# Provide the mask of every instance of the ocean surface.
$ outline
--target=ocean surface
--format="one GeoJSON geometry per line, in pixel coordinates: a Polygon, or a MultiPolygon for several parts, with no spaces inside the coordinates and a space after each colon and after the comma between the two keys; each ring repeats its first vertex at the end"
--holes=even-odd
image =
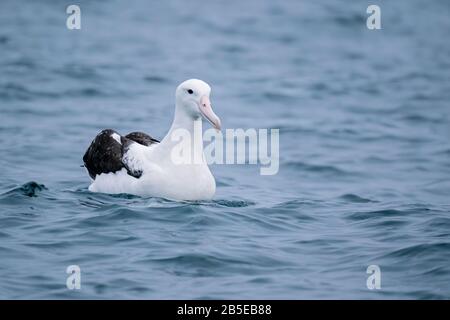
{"type": "Polygon", "coordinates": [[[66,29],[68,1],[0,1],[0,299],[243,299],[450,299],[450,2],[446,0],[344,1],[77,1],[81,8],[81,30],[66,29]],[[82,164],[82,156],[95,135],[104,128],[113,128],[122,134],[138,130],[162,139],[171,124],[174,108],[174,90],[181,81],[191,78],[203,79],[212,85],[212,103],[225,128],[278,128],[280,132],[280,170],[275,176],[261,176],[258,165],[211,165],[218,184],[214,201],[191,203],[123,195],[94,194],[87,190],[90,180],[82,164]],[[368,4],[380,5],[382,30],[367,30],[368,4]],[[81,270],[81,290],[68,290],[66,284],[68,265],[78,265],[81,270]],[[381,271],[381,289],[367,289],[367,266],[378,265],[381,271]]]}

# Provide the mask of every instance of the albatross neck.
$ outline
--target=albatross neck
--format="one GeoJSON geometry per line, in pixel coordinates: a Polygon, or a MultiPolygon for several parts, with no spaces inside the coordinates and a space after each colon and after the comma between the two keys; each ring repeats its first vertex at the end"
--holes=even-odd
{"type": "Polygon", "coordinates": [[[202,125],[201,127],[202,121],[201,116],[194,117],[186,112],[182,106],[180,106],[177,102],[175,109],[174,119],[171,126],[170,132],[177,129],[183,129],[187,130],[191,133],[194,133],[194,130],[198,129],[202,129],[202,125]],[[199,128],[196,126],[200,125],[200,127],[199,128]]]}
{"type": "Polygon", "coordinates": [[[186,147],[193,151],[193,154],[196,159],[203,159],[203,141],[202,122],[202,118],[200,117],[195,118],[188,114],[177,104],[175,110],[174,120],[173,121],[169,131],[163,139],[160,144],[165,149],[171,150],[174,146],[178,146],[184,143],[186,147]]]}

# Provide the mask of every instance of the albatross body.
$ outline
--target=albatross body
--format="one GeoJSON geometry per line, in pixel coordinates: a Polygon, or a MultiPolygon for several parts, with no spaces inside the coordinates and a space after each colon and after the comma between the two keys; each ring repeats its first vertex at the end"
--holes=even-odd
{"type": "Polygon", "coordinates": [[[216,187],[215,180],[209,169],[203,154],[203,144],[202,135],[195,132],[202,129],[202,116],[208,120],[216,129],[220,130],[220,120],[213,112],[210,101],[210,86],[201,80],[193,79],[186,81],[179,85],[176,91],[176,103],[174,120],[169,131],[161,142],[144,133],[136,132],[123,136],[111,129],[104,130],[97,135],[84,155],[83,160],[86,168],[93,181],[89,187],[89,191],[114,194],[123,193],[145,196],[153,196],[176,200],[209,200],[214,196],[216,187]],[[190,150],[195,161],[181,162],[177,160],[177,150],[190,150]],[[187,134],[190,139],[180,139],[180,133],[187,134]]]}

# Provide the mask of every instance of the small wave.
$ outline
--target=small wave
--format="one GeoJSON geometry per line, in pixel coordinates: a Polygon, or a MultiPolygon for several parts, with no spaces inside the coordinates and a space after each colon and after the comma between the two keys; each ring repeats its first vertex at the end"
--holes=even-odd
{"type": "Polygon", "coordinates": [[[221,271],[227,270],[232,271],[232,266],[239,267],[237,266],[247,265],[251,262],[247,261],[225,258],[221,258],[206,254],[192,253],[190,254],[184,254],[172,257],[152,259],[146,259],[141,262],[148,263],[157,263],[162,265],[166,268],[168,267],[172,268],[174,272],[180,275],[193,274],[197,276],[206,276],[210,275],[212,271],[222,270],[221,271]],[[227,268],[223,267],[227,265],[227,268]]]}
{"type": "Polygon", "coordinates": [[[61,68],[56,69],[54,72],[57,74],[59,74],[67,77],[70,78],[82,80],[99,80],[100,76],[97,71],[96,68],[88,66],[80,65],[68,64],[61,68]]]}
{"type": "Polygon", "coordinates": [[[142,197],[138,197],[140,196],[125,193],[121,193],[119,194],[112,194],[108,195],[114,198],[123,199],[138,199],[142,197]]]}
{"type": "Polygon", "coordinates": [[[291,208],[287,208],[279,205],[275,205],[277,206],[256,209],[255,211],[262,215],[259,217],[254,217],[253,220],[257,220],[261,225],[265,226],[269,226],[273,228],[280,229],[298,229],[299,226],[298,223],[304,224],[316,220],[316,218],[310,214],[301,210],[291,208]]]}
{"type": "Polygon", "coordinates": [[[424,244],[419,244],[410,246],[397,250],[390,252],[383,257],[387,257],[400,258],[398,257],[407,258],[422,257],[427,256],[431,256],[435,255],[444,258],[442,254],[448,254],[450,251],[450,243],[446,242],[438,242],[440,243],[424,244]]]}
{"type": "Polygon", "coordinates": [[[32,70],[37,68],[37,64],[35,60],[29,57],[21,57],[17,59],[12,61],[9,64],[9,66],[13,66],[19,68],[17,69],[32,70]]]}
{"type": "Polygon", "coordinates": [[[348,202],[357,203],[366,203],[375,202],[375,201],[361,197],[357,195],[353,194],[345,194],[339,197],[339,198],[348,202]]]}
{"type": "MultiPolygon", "coordinates": [[[[8,83],[0,87],[0,98],[13,101],[14,100],[29,101],[38,98],[56,99],[62,96],[59,92],[44,91],[40,90],[35,90],[21,84],[15,83],[8,83]]],[[[37,112],[32,110],[28,112],[37,112]]]]}
{"type": "Polygon", "coordinates": [[[317,207],[324,203],[324,201],[320,200],[294,199],[296,200],[289,200],[278,204],[272,207],[275,209],[282,209],[280,208],[287,209],[295,209],[303,207],[317,207]]]}
{"type": "Polygon", "coordinates": [[[331,89],[328,84],[322,81],[320,82],[316,82],[311,84],[308,88],[313,92],[327,92],[331,90],[331,89]]]}
{"type": "Polygon", "coordinates": [[[90,191],[86,188],[81,188],[83,189],[78,189],[74,191],[67,191],[75,194],[84,195],[96,195],[109,197],[113,198],[124,199],[131,199],[142,198],[140,196],[124,193],[116,194],[96,193],[90,191]]]}
{"type": "Polygon", "coordinates": [[[75,89],[67,90],[65,94],[66,96],[89,97],[94,97],[107,96],[108,94],[97,88],[89,87],[85,87],[87,88],[75,89]]]}
{"type": "Polygon", "coordinates": [[[297,169],[308,172],[314,172],[327,174],[344,175],[349,174],[349,172],[332,165],[322,165],[310,164],[299,161],[288,161],[282,164],[285,166],[297,169]]]}
{"type": "Polygon", "coordinates": [[[449,274],[449,267],[447,266],[444,267],[440,266],[438,267],[433,267],[430,269],[422,273],[422,275],[443,276],[445,276],[449,274]]]}
{"type": "Polygon", "coordinates": [[[143,79],[148,82],[153,83],[167,83],[170,81],[166,78],[161,76],[154,75],[150,75],[152,76],[145,76],[143,79]]]}
{"type": "Polygon", "coordinates": [[[217,188],[218,187],[226,187],[231,185],[231,184],[222,180],[218,181],[216,181],[217,188]]]}
{"type": "Polygon", "coordinates": [[[355,14],[337,16],[334,20],[338,25],[346,27],[351,27],[355,26],[360,25],[364,22],[365,18],[363,15],[354,13],[355,14]]]}
{"type": "Polygon", "coordinates": [[[219,205],[219,206],[228,207],[233,207],[231,208],[238,207],[246,207],[250,206],[255,205],[255,203],[250,201],[242,200],[216,200],[212,202],[219,205]]]}
{"type": "Polygon", "coordinates": [[[46,186],[33,181],[26,183],[21,186],[17,188],[15,188],[3,194],[4,195],[10,195],[19,194],[24,195],[30,197],[36,197],[39,192],[44,190],[48,190],[46,186]]]}
{"type": "Polygon", "coordinates": [[[371,211],[361,212],[357,212],[353,213],[346,217],[350,220],[357,221],[359,221],[371,219],[377,219],[389,217],[395,217],[407,215],[411,211],[407,210],[386,209],[384,210],[371,211]]]}
{"type": "Polygon", "coordinates": [[[237,45],[223,45],[219,47],[221,48],[220,49],[225,52],[234,53],[242,53],[248,51],[243,46],[237,45]]]}
{"type": "Polygon", "coordinates": [[[366,57],[365,56],[363,53],[359,52],[346,52],[343,56],[349,60],[362,60],[366,57]]]}
{"type": "MultiPolygon", "coordinates": [[[[87,189],[78,189],[74,191],[68,190],[63,191],[66,192],[71,193],[76,196],[79,197],[78,202],[83,206],[92,208],[105,210],[110,207],[114,207],[121,204],[120,200],[133,200],[137,199],[138,200],[142,198],[134,195],[126,194],[112,194],[94,193],[87,190],[87,189]]],[[[128,202],[123,202],[123,204],[127,204],[131,201],[126,201],[128,202]]]]}
{"type": "Polygon", "coordinates": [[[0,35],[0,44],[5,44],[9,42],[10,38],[4,35],[0,35]]]}
{"type": "Polygon", "coordinates": [[[295,97],[294,96],[278,92],[271,91],[267,91],[263,93],[262,96],[269,100],[278,102],[282,101],[289,102],[295,101],[295,97]]]}
{"type": "Polygon", "coordinates": [[[287,34],[286,34],[276,37],[276,40],[280,43],[286,45],[291,45],[297,41],[298,41],[298,38],[293,35],[287,34]]]}
{"type": "Polygon", "coordinates": [[[444,148],[446,149],[442,149],[436,152],[435,154],[438,155],[450,155],[450,149],[444,148]]]}
{"type": "Polygon", "coordinates": [[[433,229],[440,230],[450,230],[450,218],[444,217],[439,217],[431,219],[430,220],[426,222],[426,225],[433,229]]]}
{"type": "Polygon", "coordinates": [[[24,86],[12,83],[8,83],[0,87],[0,98],[3,100],[20,100],[24,101],[27,100],[31,100],[33,97],[33,93],[31,92],[26,88],[24,86]]]}
{"type": "Polygon", "coordinates": [[[170,209],[175,208],[188,207],[194,205],[198,205],[202,204],[201,202],[191,201],[179,201],[171,200],[163,198],[152,197],[146,199],[145,206],[147,208],[157,208],[170,209]]]}
{"type": "Polygon", "coordinates": [[[147,220],[151,219],[151,215],[148,215],[145,211],[131,208],[123,207],[119,207],[116,205],[111,205],[101,209],[101,213],[98,215],[93,215],[77,221],[77,225],[81,228],[100,227],[105,227],[113,225],[117,225],[118,222],[138,221],[143,220],[147,220]]]}
{"type": "Polygon", "coordinates": [[[82,205],[94,208],[102,208],[109,203],[120,205],[128,205],[133,208],[155,208],[168,209],[201,206],[212,206],[236,208],[241,207],[246,207],[255,205],[255,202],[244,200],[229,200],[223,199],[208,201],[178,201],[155,197],[143,197],[135,195],[123,193],[121,194],[114,194],[94,193],[87,190],[87,188],[80,188],[82,189],[70,190],[65,191],[77,195],[83,196],[83,199],[79,200],[82,205]],[[120,204],[116,201],[121,199],[126,200],[136,200],[134,201],[128,201],[120,204]]]}
{"type": "Polygon", "coordinates": [[[435,118],[428,116],[430,115],[416,114],[412,114],[404,116],[403,116],[399,119],[409,122],[421,124],[423,123],[427,123],[437,124],[442,123],[446,120],[445,119],[439,118],[435,118]]]}

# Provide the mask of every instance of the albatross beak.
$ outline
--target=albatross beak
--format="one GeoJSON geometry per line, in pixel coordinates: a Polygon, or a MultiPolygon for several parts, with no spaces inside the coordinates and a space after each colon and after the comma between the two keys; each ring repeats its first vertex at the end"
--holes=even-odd
{"type": "Polygon", "coordinates": [[[218,116],[213,112],[210,100],[208,96],[202,96],[200,100],[200,110],[203,116],[213,125],[215,129],[220,130],[221,128],[221,122],[218,116]]]}

